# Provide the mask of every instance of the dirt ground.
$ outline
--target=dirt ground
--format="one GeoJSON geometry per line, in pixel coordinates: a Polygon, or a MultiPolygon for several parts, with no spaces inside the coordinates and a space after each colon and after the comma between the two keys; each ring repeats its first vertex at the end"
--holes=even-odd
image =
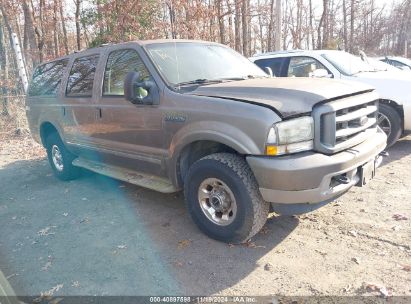
{"type": "Polygon", "coordinates": [[[336,201],[312,213],[297,217],[271,216],[263,230],[247,244],[232,246],[212,240],[201,233],[191,221],[185,209],[182,194],[165,195],[90,173],[72,182],[62,182],[53,177],[41,147],[32,142],[28,136],[10,139],[3,138],[0,144],[0,269],[18,296],[48,294],[56,296],[69,295],[288,295],[296,296],[303,295],[411,295],[411,136],[405,137],[392,148],[374,180],[365,188],[354,188],[336,201]]]}

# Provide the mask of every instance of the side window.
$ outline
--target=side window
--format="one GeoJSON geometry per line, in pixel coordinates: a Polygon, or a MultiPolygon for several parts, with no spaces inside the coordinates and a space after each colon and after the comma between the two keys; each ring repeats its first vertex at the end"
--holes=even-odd
{"type": "Polygon", "coordinates": [[[256,64],[265,72],[266,72],[265,68],[267,67],[271,68],[271,69],[273,73],[276,77],[280,77],[283,76],[281,72],[282,72],[282,68],[284,60],[284,58],[267,58],[269,59],[264,59],[256,60],[255,63],[256,64]]]}
{"type": "Polygon", "coordinates": [[[288,71],[288,77],[311,77],[311,73],[318,69],[324,69],[328,71],[328,70],[325,66],[315,59],[310,57],[291,57],[289,66],[288,71]]]}
{"type": "Polygon", "coordinates": [[[37,67],[33,74],[32,80],[29,87],[28,94],[30,96],[55,96],[60,88],[62,78],[66,67],[68,63],[68,59],[64,59],[44,64],[38,67],[37,67]]]}
{"type": "Polygon", "coordinates": [[[391,60],[391,65],[395,66],[393,67],[401,68],[406,66],[406,65],[396,60],[391,60]]]}
{"type": "Polygon", "coordinates": [[[137,52],[134,50],[128,49],[124,49],[111,52],[108,57],[104,75],[103,91],[103,95],[108,96],[124,96],[124,80],[128,72],[133,71],[139,72],[141,77],[140,80],[145,80],[150,77],[149,73],[137,52]]]}
{"type": "Polygon", "coordinates": [[[94,77],[99,57],[98,55],[91,56],[79,58],[75,60],[71,69],[67,85],[66,92],[66,96],[73,97],[91,97],[92,93],[94,77]]]}

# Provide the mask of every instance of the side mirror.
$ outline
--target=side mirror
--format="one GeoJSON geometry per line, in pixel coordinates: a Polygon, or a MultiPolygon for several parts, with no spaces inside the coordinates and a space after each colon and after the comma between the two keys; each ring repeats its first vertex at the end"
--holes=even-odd
{"type": "Polygon", "coordinates": [[[264,67],[264,71],[271,77],[275,77],[273,75],[273,72],[271,68],[269,67],[264,67]]]}
{"type": "Polygon", "coordinates": [[[125,99],[129,101],[134,104],[157,104],[158,96],[158,91],[156,86],[154,82],[149,80],[145,81],[139,81],[140,77],[140,73],[133,71],[127,74],[124,81],[124,91],[125,99]]]}
{"type": "Polygon", "coordinates": [[[325,69],[317,69],[315,70],[309,74],[309,77],[320,78],[332,78],[332,75],[328,73],[329,72],[325,69]]]}

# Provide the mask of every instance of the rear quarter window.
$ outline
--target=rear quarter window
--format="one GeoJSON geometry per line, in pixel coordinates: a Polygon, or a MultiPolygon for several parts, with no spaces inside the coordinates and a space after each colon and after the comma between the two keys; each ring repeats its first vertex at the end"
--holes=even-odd
{"type": "Polygon", "coordinates": [[[64,59],[44,64],[36,68],[33,74],[32,80],[29,87],[28,94],[30,96],[55,96],[57,93],[60,87],[64,73],[68,63],[68,59],[64,59]]]}

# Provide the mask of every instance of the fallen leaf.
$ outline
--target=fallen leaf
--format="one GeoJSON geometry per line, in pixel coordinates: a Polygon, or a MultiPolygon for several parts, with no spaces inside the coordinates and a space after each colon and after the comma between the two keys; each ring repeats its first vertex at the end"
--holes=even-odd
{"type": "Polygon", "coordinates": [[[350,284],[345,287],[343,289],[344,292],[347,292],[352,289],[352,285],[350,284]]]}
{"type": "Polygon", "coordinates": [[[352,259],[351,257],[351,261],[352,261],[359,265],[360,263],[359,264],[359,259],[357,257],[353,257],[352,259]]]}
{"type": "Polygon", "coordinates": [[[244,246],[248,248],[265,248],[265,246],[257,245],[255,243],[250,240],[246,241],[248,242],[243,243],[244,246]]]}
{"type": "Polygon", "coordinates": [[[404,220],[408,220],[408,217],[404,216],[406,215],[399,214],[395,214],[391,217],[397,221],[404,220]]]}
{"type": "Polygon", "coordinates": [[[264,269],[265,271],[269,271],[273,270],[273,265],[269,263],[267,263],[266,265],[265,263],[264,269]]]}
{"type": "Polygon", "coordinates": [[[370,284],[365,284],[365,289],[369,291],[374,291],[378,292],[384,297],[388,297],[390,295],[386,287],[384,286],[377,285],[372,283],[368,283],[370,284]]]}
{"type": "Polygon", "coordinates": [[[41,292],[40,297],[42,298],[46,297],[50,297],[53,296],[54,293],[58,291],[62,288],[63,288],[63,284],[59,284],[53,287],[49,290],[45,292],[41,292]]]}
{"type": "Polygon", "coordinates": [[[265,235],[269,233],[270,233],[271,230],[266,226],[262,226],[264,227],[258,232],[261,234],[265,235]]]}
{"type": "Polygon", "coordinates": [[[190,239],[187,239],[179,241],[177,246],[179,249],[183,249],[187,247],[191,244],[192,241],[190,239]]]}
{"type": "Polygon", "coordinates": [[[49,261],[42,267],[42,271],[47,271],[52,265],[52,263],[53,262],[49,261]]]}
{"type": "Polygon", "coordinates": [[[411,272],[411,265],[400,265],[402,270],[404,270],[408,272],[411,272]]]}
{"type": "Polygon", "coordinates": [[[76,288],[80,287],[80,285],[78,281],[73,281],[75,282],[72,282],[71,286],[76,288]]]}
{"type": "Polygon", "coordinates": [[[354,237],[357,237],[358,233],[354,230],[350,230],[349,232],[348,230],[348,234],[354,237]]]}
{"type": "Polygon", "coordinates": [[[57,227],[55,226],[52,226],[44,228],[37,232],[37,234],[41,236],[54,235],[55,233],[50,232],[51,229],[57,227]]]}

